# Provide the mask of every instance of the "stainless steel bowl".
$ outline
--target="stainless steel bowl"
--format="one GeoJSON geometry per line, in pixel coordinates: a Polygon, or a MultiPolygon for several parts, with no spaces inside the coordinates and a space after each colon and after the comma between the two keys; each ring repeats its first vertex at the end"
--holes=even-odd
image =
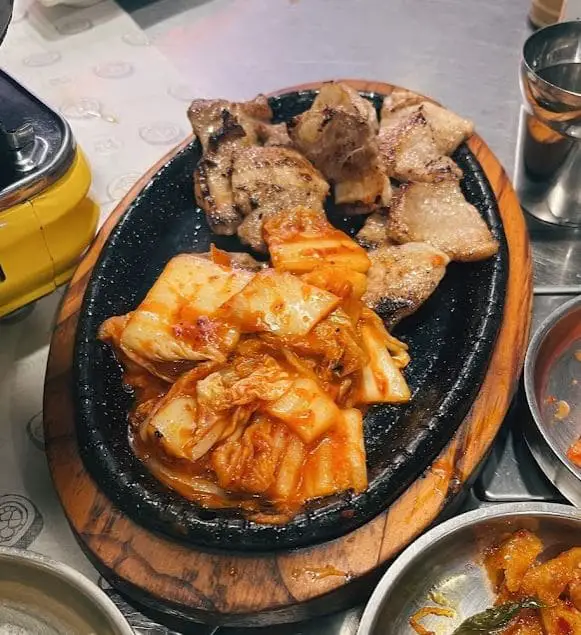
{"type": "Polygon", "coordinates": [[[480,565],[483,549],[497,541],[502,534],[525,527],[537,533],[548,549],[559,550],[581,545],[581,511],[570,506],[545,503],[511,503],[482,508],[456,517],[432,529],[407,548],[388,570],[373,593],[361,620],[358,635],[405,635],[413,633],[409,623],[410,619],[420,608],[437,605],[432,598],[445,599],[457,615],[453,618],[432,616],[421,621],[423,626],[443,635],[453,632],[463,620],[491,606],[494,596],[484,568],[480,565]]]}
{"type": "Polygon", "coordinates": [[[548,478],[566,498],[576,505],[581,507],[581,470],[568,460],[566,454],[571,444],[581,436],[581,296],[566,303],[550,314],[537,330],[532,339],[525,359],[524,378],[525,390],[532,417],[530,425],[524,427],[526,440],[535,458],[548,478]]]}
{"type": "Polygon", "coordinates": [[[31,635],[133,635],[133,631],[113,603],[96,585],[72,568],[38,554],[17,549],[0,548],[0,633],[9,633],[31,635]]]}

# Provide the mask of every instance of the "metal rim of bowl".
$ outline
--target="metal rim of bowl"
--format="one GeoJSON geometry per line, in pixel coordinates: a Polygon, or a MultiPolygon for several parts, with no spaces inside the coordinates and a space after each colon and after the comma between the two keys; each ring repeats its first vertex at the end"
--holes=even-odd
{"type": "Polygon", "coordinates": [[[568,499],[575,504],[581,503],[581,499],[573,500],[568,488],[563,486],[562,481],[557,479],[555,465],[564,470],[567,479],[578,487],[581,479],[577,470],[569,461],[546,434],[543,419],[537,401],[535,390],[535,367],[539,351],[546,337],[553,327],[564,317],[570,313],[572,309],[581,308],[581,296],[577,296],[563,304],[550,314],[541,324],[532,338],[525,357],[524,370],[524,385],[527,402],[532,415],[534,427],[534,433],[550,453],[550,455],[543,453],[535,439],[531,437],[531,431],[525,428],[525,439],[530,450],[543,472],[554,486],[568,499]]]}
{"type": "Polygon", "coordinates": [[[122,614],[110,598],[94,583],[81,573],[72,567],[36,552],[7,547],[0,547],[0,562],[9,561],[17,565],[24,560],[29,566],[42,569],[48,574],[56,576],[76,589],[92,602],[95,607],[100,611],[103,616],[107,617],[112,627],[118,635],[134,635],[134,632],[122,614]]]}
{"type": "Polygon", "coordinates": [[[356,635],[370,635],[373,631],[374,626],[388,591],[395,585],[411,563],[428,547],[463,528],[477,525],[484,521],[506,517],[525,516],[531,514],[548,517],[556,517],[581,521],[581,511],[575,507],[563,504],[535,502],[517,502],[511,503],[497,504],[461,514],[433,528],[412,543],[390,566],[374,590],[364,610],[358,630],[356,635]]]}
{"type": "Polygon", "coordinates": [[[581,97],[581,92],[577,92],[566,89],[556,85],[540,76],[537,71],[529,62],[527,58],[526,51],[532,41],[536,39],[540,39],[547,31],[558,31],[573,27],[573,25],[581,31],[581,21],[577,20],[568,20],[570,21],[559,22],[551,24],[537,30],[528,37],[523,44],[521,58],[521,63],[527,73],[533,75],[538,82],[542,85],[574,97],[581,97]]]}

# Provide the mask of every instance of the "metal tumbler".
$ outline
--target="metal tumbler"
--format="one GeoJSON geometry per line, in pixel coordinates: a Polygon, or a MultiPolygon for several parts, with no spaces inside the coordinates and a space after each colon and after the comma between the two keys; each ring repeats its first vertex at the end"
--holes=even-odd
{"type": "Polygon", "coordinates": [[[538,31],[528,38],[524,45],[520,76],[525,108],[520,124],[515,181],[516,189],[525,210],[540,220],[548,223],[576,227],[581,226],[581,20],[554,24],[538,31]]]}

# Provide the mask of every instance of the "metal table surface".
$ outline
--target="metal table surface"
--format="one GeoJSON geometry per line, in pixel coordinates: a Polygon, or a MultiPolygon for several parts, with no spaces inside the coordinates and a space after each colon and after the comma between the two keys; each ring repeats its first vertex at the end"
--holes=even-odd
{"type": "MultiPolygon", "coordinates": [[[[118,0],[125,9],[185,79],[185,91],[193,97],[249,98],[258,93],[315,80],[346,77],[382,80],[425,93],[475,121],[479,132],[512,175],[521,101],[518,83],[518,68],[521,45],[530,30],[526,17],[531,0],[389,0],[178,0],[118,0]]],[[[473,490],[448,514],[476,506],[516,500],[562,500],[534,463],[520,432],[530,415],[518,398],[473,490]]],[[[530,221],[536,288],[533,329],[549,312],[581,289],[581,245],[574,231],[547,227],[530,221]]],[[[263,629],[217,629],[226,635],[256,635],[260,633],[352,635],[356,632],[361,608],[304,623],[263,629]]],[[[132,614],[136,632],[151,635],[169,633],[132,614]]],[[[200,625],[185,629],[183,633],[212,633],[217,630],[200,625]]]]}

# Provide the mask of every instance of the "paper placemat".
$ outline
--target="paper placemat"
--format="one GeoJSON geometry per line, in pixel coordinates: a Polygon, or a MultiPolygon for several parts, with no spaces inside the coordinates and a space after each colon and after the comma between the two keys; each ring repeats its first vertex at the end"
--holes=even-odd
{"type": "MultiPolygon", "coordinates": [[[[0,51],[0,65],[19,82],[65,116],[92,169],[92,196],[101,205],[101,223],[140,175],[187,135],[190,129],[185,112],[191,95],[179,74],[126,13],[110,0],[105,0],[89,8],[45,7],[29,0],[15,0],[13,21],[0,51]]],[[[2,408],[0,427],[0,545],[34,550],[72,565],[104,588],[108,586],[84,556],[72,535],[52,484],[44,452],[42,424],[42,396],[49,342],[59,302],[64,292],[62,288],[38,302],[29,316],[15,323],[0,323],[0,401],[2,408]]],[[[140,623],[140,615],[124,607],[134,626],[140,623]]],[[[163,629],[150,632],[170,632],[163,629]]]]}

